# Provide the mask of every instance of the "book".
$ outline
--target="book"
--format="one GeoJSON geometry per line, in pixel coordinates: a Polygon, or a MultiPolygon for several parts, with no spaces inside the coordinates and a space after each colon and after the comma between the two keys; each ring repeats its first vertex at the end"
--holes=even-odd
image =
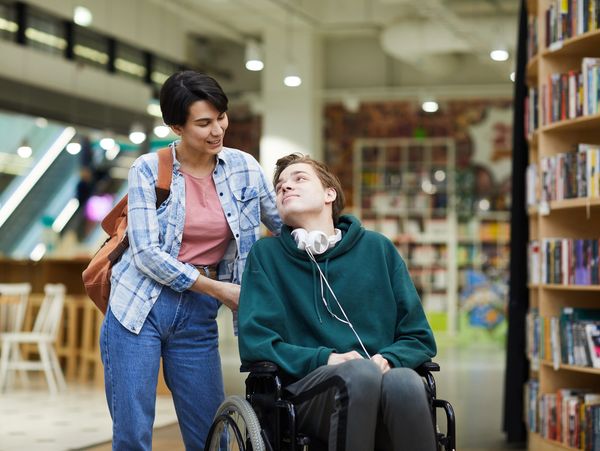
{"type": "Polygon", "coordinates": [[[585,331],[587,340],[588,348],[591,360],[592,366],[595,368],[600,368],[600,323],[589,323],[585,325],[585,331]]]}

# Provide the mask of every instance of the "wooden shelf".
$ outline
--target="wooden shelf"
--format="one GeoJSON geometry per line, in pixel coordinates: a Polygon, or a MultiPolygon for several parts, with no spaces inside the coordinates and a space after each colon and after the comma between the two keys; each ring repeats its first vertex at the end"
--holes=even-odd
{"type": "Polygon", "coordinates": [[[550,451],[561,450],[577,450],[577,448],[570,447],[559,442],[558,441],[546,439],[540,436],[539,434],[530,432],[529,438],[529,449],[537,451],[541,449],[550,451]]]}
{"type": "Polygon", "coordinates": [[[533,148],[537,147],[538,143],[538,129],[534,130],[530,137],[527,138],[527,140],[529,147],[533,148]]]}
{"type": "MultiPolygon", "coordinates": [[[[530,240],[539,240],[550,237],[577,239],[597,236],[600,225],[600,198],[577,198],[550,202],[527,207],[530,230],[530,240]]],[[[600,30],[594,30],[539,49],[538,53],[529,60],[526,67],[526,79],[529,87],[537,87],[540,97],[551,73],[565,73],[570,70],[581,68],[581,60],[585,57],[600,57],[600,30]]],[[[553,156],[580,143],[600,143],[600,113],[549,123],[539,127],[528,139],[530,160],[539,162],[541,157],[553,156]]],[[[542,318],[557,317],[563,307],[600,308],[600,285],[530,284],[528,286],[531,309],[538,309],[538,313],[542,318]]],[[[552,360],[538,361],[528,354],[530,361],[537,371],[531,371],[531,378],[538,380],[540,393],[549,394],[563,388],[588,388],[595,392],[600,392],[600,368],[593,368],[561,364],[555,370],[552,360]]],[[[537,35],[542,46],[548,29],[546,13],[552,2],[545,0],[527,0],[527,13],[530,17],[537,16],[537,35]]],[[[533,451],[559,451],[575,449],[557,441],[543,438],[537,433],[529,432],[528,450],[533,451]]],[[[541,336],[539,340],[541,344],[545,337],[541,336]]],[[[525,416],[533,414],[528,410],[525,416]]]]}
{"type": "Polygon", "coordinates": [[[542,58],[554,57],[575,56],[587,57],[600,56],[600,30],[595,30],[570,38],[561,42],[551,44],[549,47],[542,52],[542,58]]]}
{"type": "Polygon", "coordinates": [[[550,211],[555,210],[580,209],[588,207],[600,207],[600,198],[576,198],[572,199],[567,199],[559,201],[550,201],[550,211]]]}
{"type": "Polygon", "coordinates": [[[600,127],[600,114],[593,115],[589,115],[555,122],[546,125],[541,128],[541,132],[558,133],[560,132],[565,133],[579,132],[586,131],[597,131],[600,127]]]}
{"type": "Polygon", "coordinates": [[[538,74],[539,57],[536,53],[528,62],[526,68],[526,79],[529,85],[536,86],[537,82],[538,74]]]}
{"type": "Polygon", "coordinates": [[[600,285],[572,285],[550,284],[540,284],[538,286],[545,290],[566,291],[600,291],[600,285]]]}
{"type": "MultiPolygon", "coordinates": [[[[574,365],[560,364],[559,366],[559,370],[569,371],[581,373],[586,373],[591,374],[600,375],[600,369],[596,368],[578,366],[574,365]]],[[[553,368],[553,361],[543,360],[539,363],[544,366],[553,368]]]]}

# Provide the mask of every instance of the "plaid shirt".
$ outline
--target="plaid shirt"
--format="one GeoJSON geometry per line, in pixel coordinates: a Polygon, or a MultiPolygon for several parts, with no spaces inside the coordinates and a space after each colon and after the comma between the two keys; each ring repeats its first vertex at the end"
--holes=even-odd
{"type": "MultiPolygon", "coordinates": [[[[111,278],[110,309],[122,325],[132,332],[139,333],[164,284],[179,292],[189,289],[199,276],[199,271],[192,265],[178,260],[185,219],[185,182],[176,158],[174,141],[171,145],[174,158],[172,179],[169,198],[157,210],[155,186],[158,175],[158,156],[154,153],[141,155],[130,168],[128,180],[128,233],[130,246],[113,268],[111,278]]],[[[259,238],[261,221],[275,234],[279,233],[281,221],[277,213],[274,191],[258,163],[253,157],[238,150],[224,147],[219,153],[213,177],[223,210],[234,237],[218,267],[218,280],[240,283],[248,253],[254,242],[259,238]]]]}

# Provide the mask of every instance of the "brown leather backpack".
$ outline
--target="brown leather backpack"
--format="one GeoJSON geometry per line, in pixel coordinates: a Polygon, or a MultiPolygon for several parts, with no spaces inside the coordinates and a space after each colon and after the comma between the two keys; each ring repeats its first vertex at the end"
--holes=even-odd
{"type": "MultiPolygon", "coordinates": [[[[104,314],[107,310],[110,293],[110,281],[112,268],[129,246],[129,242],[127,234],[128,212],[127,195],[125,195],[107,215],[100,225],[109,236],[91,260],[89,264],[82,274],[85,291],[90,298],[104,314]]],[[[156,186],[156,209],[169,197],[172,176],[173,158],[171,148],[164,148],[157,151],[159,160],[158,169],[158,178],[156,186]]]]}

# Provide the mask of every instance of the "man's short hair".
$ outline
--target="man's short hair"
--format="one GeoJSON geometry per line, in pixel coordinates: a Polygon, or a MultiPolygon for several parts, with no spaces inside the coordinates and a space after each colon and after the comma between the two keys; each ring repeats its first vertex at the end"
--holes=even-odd
{"type": "Polygon", "coordinates": [[[337,224],[342,211],[345,205],[345,197],[338,177],[331,172],[327,165],[310,157],[309,155],[304,155],[300,153],[293,153],[277,160],[272,184],[276,185],[282,172],[289,166],[293,164],[302,163],[309,164],[315,171],[324,188],[331,188],[335,190],[337,195],[332,205],[332,215],[333,223],[337,224]]]}
{"type": "Polygon", "coordinates": [[[208,75],[190,70],[173,73],[163,84],[160,91],[160,106],[164,123],[169,126],[178,125],[183,126],[186,122],[188,117],[190,106],[197,101],[207,101],[220,113],[226,112],[228,107],[228,98],[217,81],[208,75]]]}

